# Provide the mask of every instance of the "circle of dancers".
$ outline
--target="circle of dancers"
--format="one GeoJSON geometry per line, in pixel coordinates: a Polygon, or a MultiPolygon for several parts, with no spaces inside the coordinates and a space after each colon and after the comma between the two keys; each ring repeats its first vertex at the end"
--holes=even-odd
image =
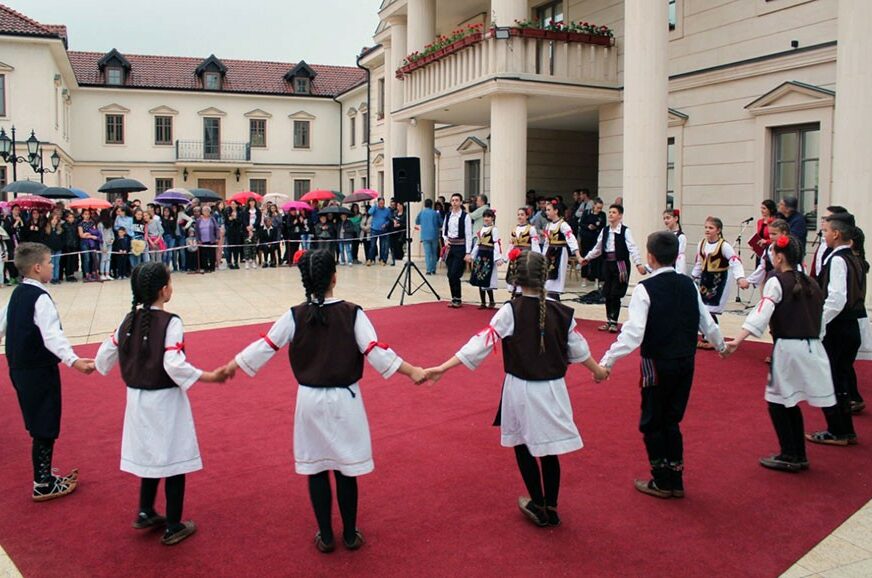
{"type": "Polygon", "coordinates": [[[640,349],[640,426],[651,474],[634,482],[637,491],[665,500],[685,497],[682,421],[691,392],[697,349],[711,347],[727,358],[750,336],[761,337],[768,328],[775,342],[764,395],[780,450],[759,460],[763,467],[795,473],[810,468],[805,442],[836,446],[858,444],[851,416],[863,407],[853,366],[861,341],[867,274],[862,232],[844,207],[829,207],[822,220],[822,239],[807,275],[801,264],[805,248],[784,219],[766,221],[766,245],[756,271],[748,278],[732,246],[723,239],[721,219],[708,217],[690,276],[686,274],[688,244],[676,210],[663,213],[664,230],[647,236],[645,263],[629,228],[622,223],[623,207],[618,203],[609,206],[606,223],[585,255],[554,204],[545,203],[543,227],[536,228],[522,207],[505,252],[490,209],[474,244],[471,221],[455,194],[443,225],[453,308],[460,307],[460,275],[472,263],[471,284],[479,288],[482,308],[496,308],[497,265],[508,262],[507,283],[511,299],[497,309],[489,323],[442,364],[426,369],[410,364],[380,339],[362,308],[337,296],[337,262],[332,250],[299,250],[294,257],[307,298],[278,319],[267,332],[214,372],[197,369],[187,358],[182,319],[165,308],[174,294],[168,265],[149,261],[131,271],[132,307],[92,360],[78,357],[63,334],[57,310],[45,286],[53,277],[50,248],[38,243],[21,243],[15,252],[15,265],[24,277],[0,316],[0,337],[5,335],[8,370],[32,444],[33,501],[40,502],[70,495],[80,483],[77,469],[65,475],[52,468],[53,450],[61,428],[61,363],[81,372],[107,374],[118,363],[127,392],[121,444],[121,470],[140,478],[139,499],[132,525],[136,530],[163,529],[162,544],[175,545],[195,533],[195,523],[182,517],[187,475],[203,468],[188,391],[197,382],[224,382],[240,370],[251,378],[288,345],[290,370],[299,385],[294,416],[293,447],[296,473],[306,476],[317,529],[313,543],[320,552],[334,552],[339,541],[351,551],[366,543],[357,523],[359,496],[357,478],[374,470],[370,435],[360,384],[366,362],[386,379],[398,372],[417,384],[436,383],[458,364],[476,370],[501,341],[505,375],[494,425],[500,428],[500,445],[512,448],[527,494],[517,500],[519,511],[537,527],[557,526],[561,455],[583,448],[568,396],[566,378],[570,364],[583,364],[597,383],[607,379],[616,362],[640,349]],[[598,363],[576,324],[573,309],[561,303],[570,255],[584,266],[602,256],[607,322],[598,329],[619,334],[598,363]],[[717,323],[734,280],[741,286],[762,285],[761,297],[734,340],[726,342],[717,323]],[[618,330],[619,301],[626,295],[631,265],[646,276],[633,289],[627,322],[618,330]],[[806,434],[799,402],[823,409],[827,429],[806,434]],[[342,523],[341,535],[330,524],[334,485],[342,523]],[[157,513],[156,496],[162,478],[166,497],[165,515],[157,513]]]}

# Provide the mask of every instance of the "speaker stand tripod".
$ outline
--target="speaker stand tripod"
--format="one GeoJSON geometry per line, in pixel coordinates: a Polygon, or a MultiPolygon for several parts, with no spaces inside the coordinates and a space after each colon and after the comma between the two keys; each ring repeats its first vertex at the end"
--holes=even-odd
{"type": "Polygon", "coordinates": [[[410,233],[410,206],[408,202],[403,204],[405,205],[405,234],[406,252],[403,267],[386,298],[391,299],[392,295],[398,286],[401,287],[400,302],[400,306],[404,305],[404,300],[407,295],[411,296],[426,286],[429,291],[436,297],[436,300],[440,300],[440,296],[431,285],[411,258],[412,240],[410,233]],[[421,282],[413,289],[412,271],[416,272],[421,282]]]}

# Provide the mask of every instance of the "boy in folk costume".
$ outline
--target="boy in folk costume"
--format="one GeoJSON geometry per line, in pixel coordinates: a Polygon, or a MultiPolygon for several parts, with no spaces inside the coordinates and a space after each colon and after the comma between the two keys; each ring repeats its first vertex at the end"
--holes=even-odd
{"type": "Polygon", "coordinates": [[[442,230],[444,245],[443,253],[446,264],[451,297],[450,307],[459,309],[462,305],[461,278],[465,270],[467,263],[471,261],[473,233],[472,228],[472,221],[469,215],[462,207],[462,196],[456,193],[451,196],[451,209],[444,219],[442,230]]]}
{"type": "Polygon", "coordinates": [[[97,370],[106,376],[116,363],[120,364],[122,377],[127,387],[127,396],[121,446],[121,470],[140,477],[139,511],[133,523],[135,530],[166,526],[161,541],[164,545],[176,545],[196,531],[194,521],[181,521],[187,474],[203,469],[187,390],[197,382],[223,382],[228,376],[223,371],[205,372],[192,366],[186,359],[183,326],[179,317],[164,310],[164,306],[172,298],[173,290],[168,266],[156,260],[136,266],[131,276],[132,308],[113,335],[102,343],[96,358],[97,370]],[[165,479],[166,517],[157,514],[154,506],[160,478],[165,479]]]}
{"type": "Polygon", "coordinates": [[[816,279],[822,269],[823,259],[833,251],[827,246],[826,242],[822,242],[823,233],[822,229],[824,223],[827,218],[833,215],[840,215],[845,218],[850,225],[855,226],[855,221],[853,215],[849,213],[845,207],[833,205],[826,208],[824,213],[820,219],[821,230],[818,233],[818,246],[812,258],[810,266],[810,276],[816,279]]]}
{"type": "Polygon", "coordinates": [[[300,386],[296,398],[293,447],[296,473],[308,476],[309,494],[319,529],[315,537],[315,546],[322,553],[332,552],[336,547],[331,520],[332,494],[329,474],[333,469],[339,507],[343,524],[343,543],[347,549],[356,550],[363,545],[364,539],[356,524],[358,496],[357,477],[371,472],[374,468],[369,428],[359,385],[366,360],[386,379],[398,372],[421,384],[426,378],[423,369],[411,366],[378,339],[372,324],[358,305],[332,297],[336,281],[336,264],[332,248],[315,251],[299,251],[294,259],[299,268],[307,300],[291,309],[277,321],[263,338],[249,345],[228,364],[227,371],[232,374],[239,367],[252,378],[282,347],[290,344],[289,355],[292,371],[300,386]]]}
{"type": "Polygon", "coordinates": [[[606,302],[607,323],[597,329],[616,333],[622,300],[628,291],[631,259],[640,275],[645,275],[647,271],[641,263],[641,257],[630,229],[622,223],[624,208],[619,204],[611,204],[608,213],[608,225],[600,232],[596,244],[584,258],[581,264],[585,264],[604,254],[603,274],[604,278],[603,292],[606,302]]]}
{"type": "Polygon", "coordinates": [[[64,496],[76,490],[79,472],[75,469],[65,476],[56,476],[52,467],[54,442],[59,437],[61,412],[61,387],[59,362],[88,375],[94,370],[93,360],[79,358],[74,352],[62,329],[57,309],[44,285],[52,279],[53,267],[49,248],[44,244],[24,242],[18,245],[15,252],[15,266],[23,280],[14,290],[7,305],[0,314],[0,339],[6,337],[5,349],[11,382],[15,389],[26,428],[32,438],[33,487],[32,496],[33,501],[44,501],[64,496]]]}
{"type": "Polygon", "coordinates": [[[558,207],[557,201],[551,201],[546,205],[545,215],[548,220],[548,224],[541,234],[544,238],[544,243],[542,251],[546,258],[547,266],[547,277],[545,289],[550,298],[560,301],[560,294],[564,292],[568,265],[569,251],[575,256],[580,264],[581,258],[577,241],[569,224],[562,219],[558,207]]]}
{"type": "Polygon", "coordinates": [[[851,249],[851,245],[855,227],[850,224],[854,218],[849,215],[833,215],[825,219],[823,226],[823,238],[831,251],[823,261],[818,277],[818,283],[824,292],[825,297],[822,327],[823,345],[829,358],[836,399],[835,405],[824,408],[827,430],[806,435],[807,439],[815,443],[841,446],[857,444],[857,439],[852,420],[849,392],[852,380],[856,379],[853,365],[860,347],[861,339],[858,320],[865,305],[864,283],[865,269],[851,249]]]}
{"type": "Polygon", "coordinates": [[[683,497],[683,439],[680,426],[688,401],[693,380],[697,335],[700,330],[722,352],[725,348],[723,337],[704,305],[691,279],[676,272],[673,266],[678,254],[678,239],[672,232],[662,231],[649,235],[647,243],[647,262],[653,273],[634,288],[629,307],[629,317],[616,341],[605,354],[599,364],[610,369],[620,359],[641,346],[641,386],[642,410],[639,428],[643,436],[651,468],[652,479],[634,481],[637,491],[661,498],[683,497]]]}
{"type": "MultiPolygon", "coordinates": [[[[723,223],[718,217],[708,217],[705,222],[705,237],[699,244],[694,267],[691,275],[694,280],[698,281],[699,289],[703,302],[717,324],[717,316],[724,311],[730,292],[730,286],[735,278],[741,289],[747,289],[750,285],[745,275],[741,261],[730,244],[722,236],[723,223]]],[[[704,340],[699,343],[699,348],[712,349],[711,343],[704,340]]]]}
{"type": "Polygon", "coordinates": [[[560,525],[557,511],[560,477],[559,455],[578,450],[583,444],[574,420],[565,381],[568,363],[582,363],[599,381],[607,377],[607,371],[596,364],[590,353],[587,343],[577,330],[572,309],[546,297],[547,262],[540,253],[516,251],[513,255],[517,265],[516,284],[522,289],[523,295],[503,305],[493,317],[485,330],[472,337],[454,356],[439,366],[427,370],[427,377],[436,382],[445,372],[461,363],[472,370],[478,367],[494,349],[497,340],[502,340],[503,361],[506,374],[499,408],[494,424],[501,427],[501,446],[513,448],[529,498],[519,498],[518,505],[523,514],[537,526],[560,525]]]}
{"type": "MultiPolygon", "coordinates": [[[[538,233],[536,229],[533,225],[528,223],[528,215],[526,207],[522,207],[517,210],[517,217],[518,225],[512,230],[509,247],[506,252],[508,256],[515,248],[521,253],[531,250],[539,254],[542,251],[538,233]]],[[[520,295],[520,287],[514,287],[514,280],[516,276],[517,261],[509,259],[506,277],[507,283],[507,287],[512,297],[520,295]]]]}
{"type": "Polygon", "coordinates": [[[748,315],[741,331],[734,341],[727,345],[727,354],[732,354],[749,335],[762,336],[768,326],[775,342],[772,358],[772,365],[765,394],[770,416],[780,444],[780,453],[759,460],[762,466],[772,469],[794,472],[809,468],[806,453],[802,412],[797,404],[803,400],[816,407],[830,407],[836,403],[828,358],[820,339],[824,296],[818,285],[798,269],[801,258],[799,242],[788,234],[778,235],[769,246],[774,272],[765,283],[759,305],[748,315]]]}
{"type": "Polygon", "coordinates": [[[470,284],[479,288],[479,293],[481,304],[479,309],[495,308],[494,292],[498,284],[498,272],[497,267],[503,260],[500,234],[495,225],[495,211],[486,208],[482,217],[484,224],[476,236],[477,241],[471,255],[473,261],[470,284]],[[487,295],[488,304],[484,301],[487,295]]]}

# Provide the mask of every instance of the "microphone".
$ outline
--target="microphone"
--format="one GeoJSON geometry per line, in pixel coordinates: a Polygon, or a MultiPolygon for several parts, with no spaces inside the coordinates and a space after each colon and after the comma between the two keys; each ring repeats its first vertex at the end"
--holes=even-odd
{"type": "Polygon", "coordinates": [[[751,218],[745,219],[745,220],[740,223],[744,225],[746,224],[750,224],[754,219],[752,216],[751,218]]]}
{"type": "Polygon", "coordinates": [[[822,230],[818,230],[817,234],[817,238],[821,238],[823,234],[823,232],[822,230]]]}

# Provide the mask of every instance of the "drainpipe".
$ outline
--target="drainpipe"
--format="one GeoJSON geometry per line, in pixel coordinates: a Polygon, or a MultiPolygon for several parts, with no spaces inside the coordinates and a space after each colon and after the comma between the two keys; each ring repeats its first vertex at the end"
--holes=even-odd
{"type": "Polygon", "coordinates": [[[339,107],[339,117],[340,115],[339,124],[339,179],[340,181],[338,189],[341,193],[343,185],[343,171],[342,167],[343,163],[343,126],[344,122],[343,117],[343,104],[339,101],[337,96],[332,96],[333,101],[337,103],[339,107]]]}
{"type": "MultiPolygon", "coordinates": [[[[367,99],[367,115],[370,120],[370,125],[373,112],[371,106],[371,71],[360,64],[360,60],[368,51],[364,51],[356,58],[356,67],[363,69],[366,73],[367,99]]],[[[372,182],[370,171],[371,152],[370,145],[371,137],[370,126],[364,127],[367,139],[366,146],[367,150],[366,154],[367,164],[366,162],[367,188],[374,189],[372,182]]]]}

